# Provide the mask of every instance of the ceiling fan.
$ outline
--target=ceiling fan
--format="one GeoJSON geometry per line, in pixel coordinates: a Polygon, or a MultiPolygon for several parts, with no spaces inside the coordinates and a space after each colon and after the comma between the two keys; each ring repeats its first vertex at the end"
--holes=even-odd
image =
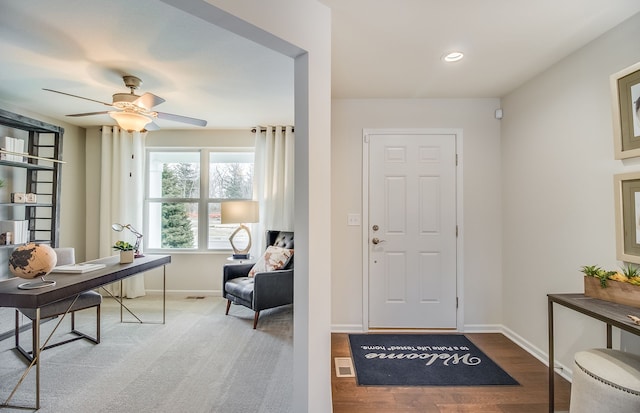
{"type": "Polygon", "coordinates": [[[116,120],[119,126],[124,129],[129,131],[158,130],[159,126],[152,121],[157,118],[199,126],[206,126],[207,121],[199,119],[156,111],[152,108],[166,101],[165,100],[151,93],[145,93],[141,96],[134,93],[142,82],[139,78],[129,75],[124,75],[123,79],[125,86],[130,89],[130,93],[116,93],[112,95],[112,103],[104,102],[51,89],[43,88],[43,90],[90,101],[114,108],[114,110],[73,114],[65,115],[72,117],[77,117],[107,114],[116,120]]]}

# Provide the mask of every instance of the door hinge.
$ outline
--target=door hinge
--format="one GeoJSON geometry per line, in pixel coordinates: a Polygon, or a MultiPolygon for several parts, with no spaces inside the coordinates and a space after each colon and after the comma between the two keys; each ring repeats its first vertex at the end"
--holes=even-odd
{"type": "Polygon", "coordinates": [[[460,298],[456,297],[456,309],[460,308],[459,307],[459,299],[460,298]]]}
{"type": "Polygon", "coordinates": [[[455,165],[458,166],[458,154],[456,154],[455,157],[455,165]]]}
{"type": "Polygon", "coordinates": [[[458,232],[458,227],[456,224],[455,233],[456,237],[458,237],[458,236],[459,230],[458,232]]]}

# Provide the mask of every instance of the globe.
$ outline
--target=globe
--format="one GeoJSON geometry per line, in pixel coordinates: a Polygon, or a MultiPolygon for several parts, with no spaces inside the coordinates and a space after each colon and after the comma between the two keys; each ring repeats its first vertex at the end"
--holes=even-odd
{"type": "Polygon", "coordinates": [[[55,251],[49,245],[43,244],[30,243],[16,248],[11,254],[9,258],[9,269],[12,274],[18,277],[29,279],[39,277],[43,277],[51,272],[57,262],[57,256],[55,251]]]}

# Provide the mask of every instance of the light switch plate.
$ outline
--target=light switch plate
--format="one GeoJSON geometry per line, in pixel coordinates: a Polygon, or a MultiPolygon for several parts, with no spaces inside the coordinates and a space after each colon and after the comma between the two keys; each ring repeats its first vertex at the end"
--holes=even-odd
{"type": "Polygon", "coordinates": [[[349,213],[347,219],[347,225],[352,226],[357,226],[361,225],[361,223],[360,214],[354,213],[349,213]]]}

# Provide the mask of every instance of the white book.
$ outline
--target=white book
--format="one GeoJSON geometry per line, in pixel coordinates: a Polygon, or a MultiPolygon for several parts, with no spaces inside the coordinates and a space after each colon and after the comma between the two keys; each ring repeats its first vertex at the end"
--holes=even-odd
{"type": "Polygon", "coordinates": [[[57,266],[53,268],[52,273],[84,273],[104,268],[106,264],[92,263],[80,263],[76,264],[73,264],[57,266]]]}

